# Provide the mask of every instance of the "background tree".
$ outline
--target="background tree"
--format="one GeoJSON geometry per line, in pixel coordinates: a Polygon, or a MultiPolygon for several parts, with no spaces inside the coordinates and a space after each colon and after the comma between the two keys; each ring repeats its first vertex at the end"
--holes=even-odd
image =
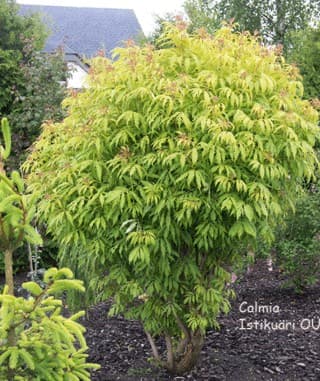
{"type": "Polygon", "coordinates": [[[161,47],[159,46],[158,45],[158,41],[159,37],[163,34],[165,28],[165,24],[169,22],[174,23],[179,16],[175,14],[169,12],[162,16],[155,15],[155,27],[153,31],[150,36],[147,36],[143,41],[142,39],[142,44],[146,43],[150,43],[156,47],[157,48],[161,47]]]}
{"type": "Polygon", "coordinates": [[[306,287],[316,283],[319,278],[320,268],[320,198],[318,189],[315,191],[309,191],[298,200],[295,214],[291,213],[286,217],[286,223],[277,229],[276,240],[273,246],[276,251],[276,262],[288,277],[288,284],[294,286],[297,292],[304,292],[306,287]]]}
{"type": "Polygon", "coordinates": [[[61,102],[65,95],[65,89],[60,82],[66,78],[66,67],[63,62],[63,54],[45,55],[39,53],[44,45],[48,32],[39,15],[30,15],[24,16],[19,13],[19,7],[13,0],[0,0],[0,116],[7,116],[11,123],[13,135],[12,160],[11,166],[17,167],[23,159],[23,152],[32,142],[39,133],[42,122],[47,119],[59,120],[62,116],[61,102]]]}
{"type": "Polygon", "coordinates": [[[184,4],[184,9],[190,21],[190,27],[189,25],[190,32],[200,28],[205,28],[208,32],[213,33],[220,27],[223,20],[221,20],[220,16],[217,11],[214,7],[215,6],[208,1],[200,0],[186,0],[184,4]]]}
{"type": "Polygon", "coordinates": [[[294,63],[299,67],[301,75],[303,76],[304,91],[306,99],[320,98],[320,25],[316,28],[310,28],[297,32],[292,35],[292,44],[287,52],[287,57],[288,61],[294,63]]]}
{"type": "Polygon", "coordinates": [[[302,88],[296,69],[284,63],[277,51],[263,47],[250,35],[233,33],[230,28],[222,28],[213,37],[202,30],[191,36],[185,30],[186,24],[180,21],[176,26],[168,25],[160,40],[167,48],[155,50],[152,46],[140,47],[133,46],[116,50],[117,60],[112,61],[99,57],[93,61],[89,89],[66,100],[69,115],[62,123],[46,125],[27,162],[29,188],[40,195],[39,213],[60,246],[60,259],[85,280],[94,302],[113,296],[112,314],[123,313],[142,322],[157,362],[173,373],[184,373],[196,364],[203,344],[206,328],[216,326],[218,315],[229,310],[230,290],[225,286],[230,278],[226,269],[240,259],[239,248],[255,245],[256,236],[271,241],[273,225],[294,202],[300,179],[312,177],[316,158],[312,147],[318,134],[317,113],[307,101],[301,100],[302,88]],[[158,335],[164,336],[167,348],[166,358],[159,352],[154,337],[158,335]]]}
{"type": "MultiPolygon", "coordinates": [[[[208,32],[213,33],[221,26],[221,20],[216,12],[209,6],[208,2],[201,0],[191,0],[184,3],[184,9],[187,15],[190,22],[188,25],[188,31],[192,32],[200,28],[205,28],[208,32]]],[[[186,15],[182,14],[167,13],[163,16],[156,16],[155,21],[155,28],[152,34],[141,42],[147,42],[151,43],[156,47],[158,47],[158,39],[163,33],[165,29],[165,24],[169,22],[174,23],[179,19],[184,19],[182,18],[186,15]]],[[[163,44],[160,46],[163,48],[163,44]]]]}
{"type": "MultiPolygon", "coordinates": [[[[31,50],[28,54],[28,61],[20,64],[21,84],[14,89],[14,99],[9,116],[10,121],[13,127],[13,162],[10,166],[16,166],[22,162],[26,156],[26,150],[38,136],[40,132],[40,127],[45,120],[50,120],[57,121],[61,120],[65,114],[61,106],[62,101],[66,95],[66,89],[65,82],[68,76],[66,64],[63,58],[63,51],[56,51],[55,53],[45,54],[39,51],[31,50]]],[[[31,45],[27,44],[24,49],[32,49],[31,45]]]]}
{"type": "Polygon", "coordinates": [[[41,49],[44,45],[47,34],[45,27],[37,16],[24,17],[18,14],[19,8],[13,0],[0,0],[0,63],[1,77],[0,117],[8,114],[11,108],[11,105],[14,99],[14,89],[21,80],[19,76],[19,64],[28,58],[24,53],[25,41],[32,41],[33,49],[41,49]],[[10,68],[13,72],[9,71],[10,68]]]}
{"type": "Polygon", "coordinates": [[[191,21],[196,27],[205,25],[211,18],[214,26],[219,19],[220,21],[234,19],[241,29],[253,33],[257,31],[268,44],[282,44],[286,50],[292,41],[291,36],[291,32],[302,30],[312,23],[319,19],[319,14],[320,0],[187,0],[185,4],[186,11],[191,21]]]}

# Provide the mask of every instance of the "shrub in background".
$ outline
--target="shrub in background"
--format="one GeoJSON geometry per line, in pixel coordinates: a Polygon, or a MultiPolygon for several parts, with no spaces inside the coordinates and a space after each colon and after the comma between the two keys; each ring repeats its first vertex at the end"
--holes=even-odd
{"type": "Polygon", "coordinates": [[[305,92],[304,96],[308,99],[316,98],[320,98],[320,24],[315,28],[309,28],[292,34],[292,43],[287,53],[288,59],[291,62],[297,64],[303,77],[305,92]]]}
{"type": "Polygon", "coordinates": [[[66,64],[63,58],[63,51],[58,51],[51,54],[47,54],[34,50],[32,44],[26,43],[24,48],[28,57],[28,60],[20,64],[21,80],[21,84],[14,89],[14,98],[8,118],[12,127],[13,141],[11,160],[12,161],[6,164],[16,168],[22,163],[26,157],[26,150],[34,141],[39,135],[41,130],[40,126],[46,120],[58,121],[62,120],[65,115],[60,104],[66,95],[66,89],[65,82],[68,76],[66,64]]]}
{"type": "Polygon", "coordinates": [[[65,101],[69,115],[61,124],[47,123],[26,164],[30,189],[40,193],[39,214],[60,247],[60,259],[85,279],[93,302],[113,296],[112,314],[123,313],[142,322],[157,362],[173,373],[185,373],[198,361],[207,327],[217,327],[219,314],[228,311],[230,294],[226,285],[230,278],[228,271],[240,256],[239,248],[253,246],[257,236],[272,240],[272,229],[289,205],[293,205],[300,179],[312,177],[316,158],[312,147],[318,134],[317,114],[308,102],[301,99],[303,89],[296,70],[285,63],[275,50],[263,47],[251,35],[233,33],[229,27],[221,28],[213,38],[202,30],[192,35],[187,33],[183,21],[174,26],[168,25],[159,42],[169,48],[156,50],[152,46],[136,47],[129,40],[127,48],[115,50],[115,61],[98,56],[92,63],[89,88],[65,101]],[[166,354],[160,353],[153,338],[159,334],[165,338],[166,354]]]}
{"type": "Polygon", "coordinates": [[[32,42],[32,48],[39,51],[43,48],[47,33],[45,25],[40,20],[39,15],[33,15],[25,17],[19,14],[19,5],[13,0],[0,0],[0,117],[9,114],[14,100],[14,89],[22,84],[22,77],[20,68],[20,64],[27,61],[28,57],[24,53],[25,41],[32,42]]]}
{"type": "Polygon", "coordinates": [[[303,292],[306,286],[314,284],[319,279],[320,271],[320,194],[318,190],[310,192],[298,200],[296,208],[296,212],[288,215],[282,228],[278,230],[277,239],[275,243],[276,255],[277,262],[280,267],[289,278],[289,284],[293,285],[298,292],[303,292]]]}

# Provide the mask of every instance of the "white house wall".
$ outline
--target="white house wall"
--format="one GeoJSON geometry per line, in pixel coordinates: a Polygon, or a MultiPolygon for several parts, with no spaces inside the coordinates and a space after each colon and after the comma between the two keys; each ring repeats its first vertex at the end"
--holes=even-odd
{"type": "Polygon", "coordinates": [[[67,86],[68,88],[79,89],[86,87],[85,80],[86,82],[87,73],[85,70],[78,65],[74,63],[70,62],[68,62],[68,68],[71,74],[67,81],[67,86]]]}

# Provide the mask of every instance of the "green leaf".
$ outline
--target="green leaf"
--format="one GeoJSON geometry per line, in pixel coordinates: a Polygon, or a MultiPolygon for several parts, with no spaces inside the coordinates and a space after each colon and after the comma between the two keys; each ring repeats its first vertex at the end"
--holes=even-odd
{"type": "Polygon", "coordinates": [[[35,245],[39,245],[42,244],[42,239],[39,233],[30,225],[24,225],[23,228],[25,235],[25,239],[30,243],[35,245]]]}
{"type": "Polygon", "coordinates": [[[19,354],[19,349],[16,347],[11,347],[9,363],[9,368],[11,369],[15,369],[17,367],[19,354]]]}
{"type": "Polygon", "coordinates": [[[22,285],[22,287],[33,295],[38,296],[43,292],[42,288],[36,283],[34,282],[24,282],[22,285]]]}
{"type": "Polygon", "coordinates": [[[23,348],[21,350],[20,348],[19,354],[21,357],[25,362],[25,363],[29,369],[34,370],[35,368],[35,364],[31,355],[23,348]]]}
{"type": "Polygon", "coordinates": [[[8,120],[6,119],[8,118],[2,118],[1,121],[1,129],[4,141],[4,147],[2,146],[0,146],[0,162],[2,158],[4,160],[5,160],[9,157],[11,150],[11,134],[8,120]]]}

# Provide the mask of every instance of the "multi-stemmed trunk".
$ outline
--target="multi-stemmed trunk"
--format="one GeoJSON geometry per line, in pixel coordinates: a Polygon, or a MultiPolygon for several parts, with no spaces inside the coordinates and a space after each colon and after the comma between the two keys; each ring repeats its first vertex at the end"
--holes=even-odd
{"type": "Polygon", "coordinates": [[[147,331],[147,337],[151,347],[155,361],[160,366],[168,370],[169,373],[176,375],[182,375],[194,368],[199,359],[204,342],[204,335],[199,331],[193,332],[184,326],[183,333],[184,331],[184,337],[174,346],[173,341],[169,334],[165,334],[166,350],[166,359],[163,360],[151,335],[147,331]]]}

